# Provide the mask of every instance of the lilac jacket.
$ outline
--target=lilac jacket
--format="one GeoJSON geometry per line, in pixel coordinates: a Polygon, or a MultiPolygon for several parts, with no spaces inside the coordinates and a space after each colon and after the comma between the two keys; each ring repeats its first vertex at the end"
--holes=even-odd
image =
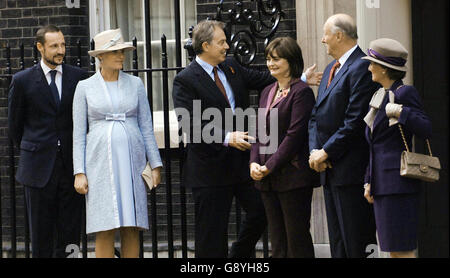
{"type": "MultiPolygon", "coordinates": [[[[371,184],[371,193],[375,196],[397,194],[410,194],[419,192],[420,188],[420,181],[413,179],[405,178],[400,176],[400,163],[401,153],[406,149],[397,124],[389,128],[389,121],[386,115],[385,107],[389,101],[388,93],[386,96],[375,118],[373,134],[368,126],[366,129],[366,138],[370,148],[370,159],[365,178],[365,182],[371,184]]],[[[403,130],[410,149],[413,134],[422,139],[431,138],[432,132],[430,120],[424,112],[422,107],[422,103],[418,91],[412,86],[404,86],[397,90],[403,84],[402,81],[396,81],[391,88],[395,95],[395,103],[403,105],[403,109],[398,122],[403,126],[403,130]]],[[[421,142],[416,140],[417,143],[421,142]]]]}

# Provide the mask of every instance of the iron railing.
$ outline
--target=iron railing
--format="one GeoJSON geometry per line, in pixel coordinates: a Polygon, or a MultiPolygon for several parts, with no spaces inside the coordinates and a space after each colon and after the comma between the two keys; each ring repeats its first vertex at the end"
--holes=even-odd
{"type": "MultiPolygon", "coordinates": [[[[150,107],[154,112],[152,74],[156,72],[162,72],[162,88],[164,123],[164,148],[159,150],[164,161],[167,234],[167,250],[169,259],[174,257],[173,202],[173,175],[171,166],[175,157],[180,161],[179,166],[180,177],[182,171],[184,146],[181,141],[178,148],[175,152],[170,147],[169,102],[169,72],[179,72],[183,69],[182,64],[180,18],[180,5],[179,0],[174,0],[175,22],[175,67],[168,67],[168,56],[165,34],[161,38],[161,68],[152,68],[152,64],[150,16],[150,0],[144,0],[146,45],[145,58],[147,68],[139,69],[136,36],[132,41],[136,48],[133,52],[132,61],[132,69],[124,71],[137,76],[141,73],[145,73],[147,81],[147,94],[150,107]]],[[[257,16],[253,16],[253,10],[244,7],[243,1],[236,1],[235,8],[228,11],[228,21],[225,17],[222,0],[217,7],[217,15],[213,18],[227,22],[226,33],[231,46],[231,51],[239,62],[244,65],[249,65],[254,61],[256,50],[255,38],[264,39],[265,46],[277,30],[282,15],[281,6],[278,0],[251,0],[255,4],[257,16]]],[[[9,186],[9,224],[10,228],[9,237],[10,244],[9,257],[17,258],[17,214],[15,170],[16,156],[12,140],[8,138],[8,167],[9,185],[1,184],[0,178],[0,187],[9,186]]],[[[188,247],[187,194],[184,186],[179,187],[179,200],[181,219],[181,254],[183,258],[188,258],[188,247]]],[[[158,235],[157,200],[156,191],[152,190],[149,194],[152,249],[152,258],[158,258],[158,235]]],[[[30,239],[25,198],[24,199],[24,250],[26,258],[30,257],[30,239]]],[[[6,47],[6,71],[0,77],[6,79],[9,85],[12,79],[11,48],[8,43],[6,47]]],[[[85,230],[85,209],[83,209],[81,244],[82,257],[86,258],[88,254],[88,240],[85,230]]],[[[3,257],[4,248],[3,244],[5,236],[3,229],[2,198],[0,189],[0,257],[3,257]]],[[[236,227],[236,234],[238,234],[241,218],[241,209],[237,199],[235,203],[236,227]]],[[[77,54],[75,65],[82,68],[82,46],[79,39],[77,43],[77,54]]],[[[263,234],[263,257],[269,257],[268,236],[267,231],[263,234]]],[[[19,70],[25,70],[24,44],[20,43],[20,53],[19,70]]],[[[90,58],[89,73],[94,74],[96,69],[95,58],[90,58]]],[[[140,258],[144,253],[144,239],[143,232],[140,232],[140,258]]],[[[185,46],[190,60],[194,58],[190,40],[185,46]]],[[[33,50],[33,65],[38,63],[38,52],[35,44],[33,50]]],[[[94,43],[92,39],[90,49],[94,49],[94,43]]],[[[253,98],[251,103],[258,103],[253,98]]],[[[116,256],[121,255],[116,249],[116,256]]],[[[192,26],[189,34],[192,36],[192,26]]]]}

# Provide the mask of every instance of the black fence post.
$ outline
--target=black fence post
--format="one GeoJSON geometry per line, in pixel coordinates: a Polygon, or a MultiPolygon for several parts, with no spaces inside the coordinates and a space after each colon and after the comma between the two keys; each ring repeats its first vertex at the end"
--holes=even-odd
{"type": "MultiPolygon", "coordinates": [[[[24,228],[25,232],[24,237],[25,257],[28,258],[30,257],[30,248],[29,243],[30,245],[29,234],[29,229],[27,205],[25,197],[25,193],[23,194],[24,214],[24,228]]],[[[23,41],[20,45],[20,62],[19,66],[21,71],[25,69],[24,50],[24,46],[23,41]]],[[[24,186],[22,190],[25,190],[24,186]]]]}
{"type": "MultiPolygon", "coordinates": [[[[157,221],[156,191],[155,189],[150,192],[150,201],[151,205],[150,212],[150,216],[152,240],[152,258],[158,258],[157,221]]],[[[145,18],[145,31],[146,45],[145,49],[146,59],[146,68],[152,70],[152,58],[151,35],[151,31],[150,8],[150,0],[144,0],[145,18]]],[[[146,71],[147,83],[147,97],[152,114],[153,126],[154,126],[153,88],[152,71],[146,71]]]]}
{"type": "MultiPolygon", "coordinates": [[[[183,156],[184,155],[180,155],[179,167],[180,175],[180,180],[179,189],[180,195],[181,217],[181,248],[182,258],[188,258],[187,249],[187,221],[186,212],[187,214],[186,205],[186,192],[185,187],[181,183],[182,169],[184,161],[183,160],[183,156]]],[[[180,0],[174,0],[175,31],[176,67],[182,67],[182,57],[181,34],[181,21],[180,0]]],[[[179,146],[179,150],[181,154],[183,154],[184,150],[184,145],[182,141],[180,141],[179,146]]],[[[182,134],[179,134],[179,138],[181,138],[182,134]]],[[[177,69],[177,73],[181,72],[177,69]]]]}
{"type": "MultiPolygon", "coordinates": [[[[137,38],[135,37],[132,39],[132,43],[135,48],[133,51],[133,55],[132,62],[134,72],[133,73],[134,76],[138,76],[139,75],[138,70],[138,57],[137,38]]],[[[144,240],[143,231],[139,231],[139,235],[140,249],[139,256],[140,258],[144,258],[144,240]]]]}
{"type": "MultiPolygon", "coordinates": [[[[2,187],[2,182],[0,177],[0,241],[1,239],[0,246],[0,258],[3,258],[3,224],[2,205],[2,201],[1,203],[2,197],[1,189],[2,187]]],[[[10,48],[9,43],[8,43],[5,49],[6,53],[6,74],[11,74],[11,67],[10,48]]],[[[7,84],[10,84],[11,82],[11,78],[9,77],[6,79],[8,80],[7,84]]]]}
{"type": "MultiPolygon", "coordinates": [[[[9,164],[10,198],[10,202],[11,216],[10,220],[11,230],[11,236],[10,240],[11,244],[11,257],[16,259],[16,253],[17,249],[16,242],[16,204],[15,195],[16,197],[15,188],[15,172],[14,165],[15,167],[14,148],[13,139],[9,136],[9,164]]],[[[12,74],[10,59],[11,57],[11,49],[9,45],[7,47],[7,60],[10,62],[7,66],[7,74],[12,74]]],[[[11,83],[11,76],[10,81],[11,83]]]]}
{"type": "MultiPolygon", "coordinates": [[[[94,57],[91,57],[90,60],[90,67],[91,71],[96,71],[96,66],[95,64],[96,62],[94,57]]],[[[95,42],[93,38],[90,43],[90,46],[91,50],[95,50],[95,42]]]]}
{"type": "Polygon", "coordinates": [[[81,42],[79,38],[77,41],[77,55],[76,66],[81,68],[82,64],[81,66],[81,50],[82,52],[81,42]]]}
{"type": "Polygon", "coordinates": [[[20,44],[20,65],[19,63],[20,69],[21,71],[25,69],[24,54],[24,44],[22,41],[20,44]]]}
{"type": "Polygon", "coordinates": [[[269,248],[268,243],[269,239],[268,234],[268,229],[266,228],[263,234],[263,254],[264,258],[268,258],[269,256],[269,248]]]}
{"type": "Polygon", "coordinates": [[[133,55],[132,62],[133,70],[136,70],[133,73],[134,76],[138,76],[138,54],[137,43],[137,39],[135,36],[132,40],[132,43],[135,48],[133,51],[133,55]]]}
{"type": "Polygon", "coordinates": [[[38,62],[38,55],[37,42],[34,42],[33,47],[33,65],[36,65],[38,62]]]}
{"type": "Polygon", "coordinates": [[[168,75],[168,61],[167,52],[166,37],[164,34],[161,38],[162,54],[163,82],[163,103],[164,125],[164,138],[165,144],[164,148],[165,158],[165,173],[166,181],[165,179],[166,193],[167,219],[168,258],[174,258],[173,241],[173,230],[172,207],[172,197],[171,164],[170,141],[170,127],[169,116],[168,75]]]}

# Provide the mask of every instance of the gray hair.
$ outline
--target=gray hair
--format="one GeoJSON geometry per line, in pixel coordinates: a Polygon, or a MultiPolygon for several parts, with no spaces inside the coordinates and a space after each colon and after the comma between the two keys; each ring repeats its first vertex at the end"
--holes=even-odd
{"type": "Polygon", "coordinates": [[[339,15],[334,17],[332,22],[331,31],[334,35],[335,34],[340,31],[350,38],[354,40],[358,39],[357,27],[354,21],[350,16],[346,15],[343,15],[339,16],[339,15]]]}
{"type": "Polygon", "coordinates": [[[214,35],[215,28],[219,28],[223,30],[225,29],[226,24],[222,22],[213,20],[204,20],[199,23],[196,26],[193,31],[192,40],[192,44],[194,51],[197,55],[203,53],[203,49],[202,45],[204,42],[211,43],[212,39],[213,39],[214,35]]]}

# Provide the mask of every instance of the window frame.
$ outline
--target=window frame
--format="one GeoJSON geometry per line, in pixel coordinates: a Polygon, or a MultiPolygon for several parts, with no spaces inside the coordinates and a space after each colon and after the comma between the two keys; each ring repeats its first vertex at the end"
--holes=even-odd
{"type": "MultiPolygon", "coordinates": [[[[105,30],[111,29],[111,25],[110,0],[89,0],[89,18],[90,42],[95,35],[105,30]]],[[[154,132],[157,142],[159,148],[164,148],[164,118],[163,111],[152,111],[153,119],[153,126],[154,132]]],[[[172,108],[169,112],[170,148],[179,148],[178,124],[175,112],[172,108]]],[[[189,39],[186,23],[186,5],[185,0],[180,0],[180,20],[181,24],[180,28],[181,32],[181,43],[183,47],[189,39]]],[[[144,41],[137,41],[138,46],[143,46],[144,52],[146,54],[146,27],[145,20],[142,23],[143,37],[144,41]]],[[[182,48],[182,67],[186,67],[187,63],[187,52],[182,48]]],[[[176,39],[171,39],[167,40],[167,47],[175,47],[176,39]]],[[[151,47],[156,46],[161,47],[161,40],[151,40],[151,47]]],[[[144,76],[144,84],[147,89],[148,84],[147,75],[144,76]]],[[[149,68],[146,59],[143,59],[144,68],[149,68]]],[[[145,19],[145,10],[143,9],[141,17],[145,19]]],[[[140,0],[143,6],[144,6],[144,0],[140,0]]],[[[96,66],[98,69],[98,62],[96,58],[96,66]]],[[[151,57],[154,59],[157,57],[151,57]]]]}

